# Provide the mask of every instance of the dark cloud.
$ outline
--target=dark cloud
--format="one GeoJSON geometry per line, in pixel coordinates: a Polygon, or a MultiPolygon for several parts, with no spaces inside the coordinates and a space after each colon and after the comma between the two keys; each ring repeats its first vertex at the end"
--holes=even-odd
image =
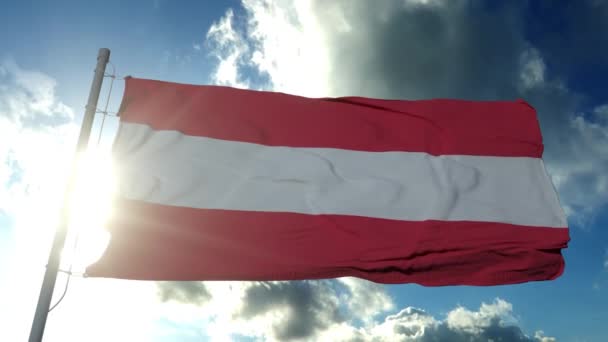
{"type": "Polygon", "coordinates": [[[331,325],[345,320],[335,300],[335,293],[330,286],[329,282],[317,281],[298,281],[296,282],[259,282],[249,287],[245,292],[242,309],[236,314],[236,318],[251,319],[274,310],[283,313],[282,319],[273,326],[274,337],[278,340],[288,340],[308,338],[331,325]]]}
{"type": "Polygon", "coordinates": [[[495,99],[516,96],[520,55],[527,47],[523,34],[519,8],[512,3],[488,9],[478,2],[451,1],[438,5],[415,5],[407,6],[397,2],[378,3],[365,1],[340,1],[332,8],[328,8],[323,1],[317,1],[314,10],[326,31],[332,25],[331,12],[338,11],[345,14],[352,30],[328,36],[329,42],[334,93],[377,97],[414,99],[434,97],[451,97],[473,99],[495,99]]]}
{"type": "Polygon", "coordinates": [[[203,282],[185,281],[183,282],[157,282],[158,295],[162,302],[173,301],[185,304],[202,305],[211,299],[211,294],[207,289],[203,282]]]}

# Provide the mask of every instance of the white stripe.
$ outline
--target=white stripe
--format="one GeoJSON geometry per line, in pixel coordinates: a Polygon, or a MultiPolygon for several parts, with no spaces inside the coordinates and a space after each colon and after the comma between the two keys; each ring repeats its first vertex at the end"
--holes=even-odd
{"type": "Polygon", "coordinates": [[[429,220],[466,221],[487,221],[531,226],[566,227],[566,221],[541,159],[516,157],[496,157],[453,155],[436,157],[425,153],[391,152],[366,152],[326,148],[302,148],[278,147],[184,135],[176,131],[156,131],[143,124],[122,123],[113,149],[119,162],[122,181],[121,192],[126,198],[167,205],[197,208],[299,213],[310,214],[339,214],[414,221],[429,220]]]}

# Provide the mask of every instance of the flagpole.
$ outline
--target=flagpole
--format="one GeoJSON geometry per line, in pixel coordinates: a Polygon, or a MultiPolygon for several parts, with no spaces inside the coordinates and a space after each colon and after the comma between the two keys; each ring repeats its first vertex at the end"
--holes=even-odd
{"type": "Polygon", "coordinates": [[[61,215],[60,222],[55,234],[46,269],[29,337],[29,342],[41,342],[43,337],[45,327],[54,289],[60,264],[61,255],[67,235],[69,218],[69,203],[75,184],[75,173],[78,157],[86,151],[95,114],[107,63],[108,63],[110,55],[110,50],[106,48],[101,48],[98,53],[96,69],[91,87],[79,136],[76,149],[76,155],[72,165],[71,174],[66,188],[61,215]]]}

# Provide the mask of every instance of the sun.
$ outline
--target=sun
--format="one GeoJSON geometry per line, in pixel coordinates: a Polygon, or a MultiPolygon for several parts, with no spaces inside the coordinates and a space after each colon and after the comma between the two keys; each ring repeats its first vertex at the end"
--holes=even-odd
{"type": "Polygon", "coordinates": [[[78,157],[75,175],[75,185],[69,203],[69,234],[70,238],[64,249],[63,259],[69,259],[76,269],[82,269],[100,257],[108,243],[109,235],[105,229],[105,225],[112,211],[112,201],[116,187],[116,178],[110,153],[97,149],[90,149],[86,153],[78,157]],[[73,243],[77,244],[76,252],[74,253],[73,243]]]}

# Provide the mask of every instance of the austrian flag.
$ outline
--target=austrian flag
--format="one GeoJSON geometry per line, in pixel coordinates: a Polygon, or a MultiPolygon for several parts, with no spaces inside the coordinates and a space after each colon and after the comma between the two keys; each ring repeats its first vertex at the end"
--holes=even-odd
{"type": "Polygon", "coordinates": [[[524,101],[471,101],[442,99],[417,101],[385,100],[356,97],[330,98],[307,98],[279,93],[170,83],[128,77],[120,111],[120,125],[113,149],[120,179],[119,194],[107,225],[112,237],[103,257],[87,269],[87,276],[150,280],[294,280],[354,276],[382,283],[416,283],[429,286],[450,285],[494,285],[553,279],[562,274],[565,264],[560,250],[567,247],[569,236],[566,219],[542,161],[543,145],[535,110],[524,101]]]}

